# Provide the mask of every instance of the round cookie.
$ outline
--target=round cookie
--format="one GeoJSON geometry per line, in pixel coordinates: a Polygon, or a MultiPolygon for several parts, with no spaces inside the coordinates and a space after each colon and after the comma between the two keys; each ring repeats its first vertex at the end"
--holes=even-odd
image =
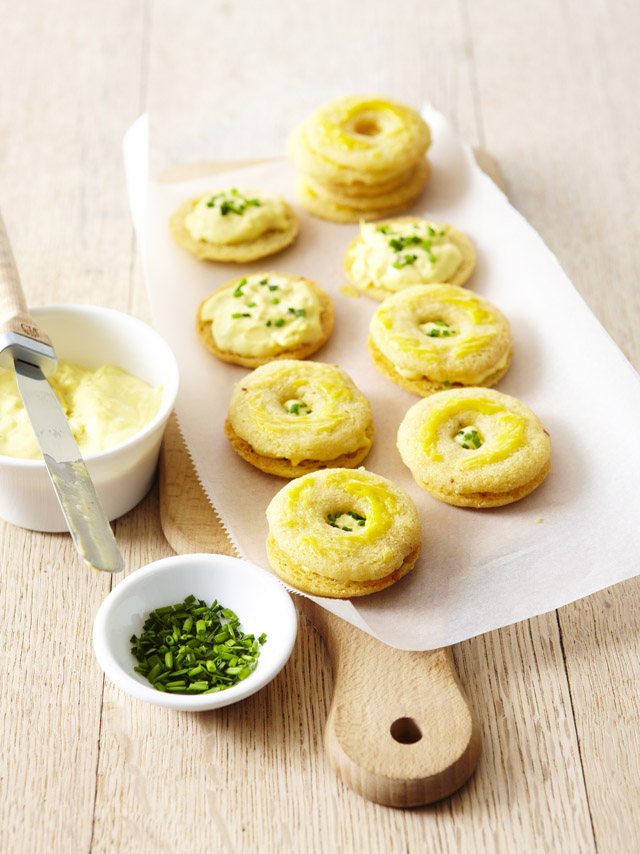
{"type": "Polygon", "coordinates": [[[296,192],[301,205],[312,214],[327,220],[346,223],[376,220],[402,212],[418,198],[429,176],[430,169],[425,153],[431,140],[429,127],[415,110],[391,100],[373,96],[346,96],[320,106],[290,136],[287,146],[288,153],[295,163],[298,174],[296,192]]]}
{"type": "Polygon", "coordinates": [[[381,373],[406,390],[425,397],[443,389],[456,386],[492,386],[507,372],[512,356],[512,338],[509,323],[505,316],[487,300],[455,285],[413,285],[382,301],[371,321],[368,345],[374,365],[381,373]]]}
{"type": "Polygon", "coordinates": [[[267,509],[269,528],[267,551],[270,565],[287,584],[314,595],[336,598],[360,596],[384,589],[408,573],[414,567],[421,545],[421,529],[416,508],[409,496],[389,480],[361,469],[331,469],[310,474],[288,484],[275,495],[267,509]]]}
{"type": "Polygon", "coordinates": [[[517,398],[489,389],[472,387],[442,391],[420,401],[408,410],[398,430],[398,447],[402,458],[421,487],[435,497],[452,505],[477,508],[502,506],[523,498],[543,482],[550,469],[550,438],[537,416],[517,398]]]}
{"type": "Polygon", "coordinates": [[[331,221],[350,223],[377,221],[403,211],[419,197],[430,174],[430,167],[426,158],[422,158],[412,170],[402,185],[392,190],[379,193],[375,195],[369,193],[359,196],[349,193],[345,193],[334,185],[324,185],[307,175],[299,175],[297,181],[297,193],[301,205],[312,214],[331,221]]]}
{"type": "Polygon", "coordinates": [[[304,130],[310,150],[338,165],[366,173],[383,173],[404,168],[418,159],[427,149],[431,141],[429,127],[415,110],[398,102],[376,96],[362,96],[354,95],[335,99],[318,107],[304,123],[304,130]]]}
{"type": "Polygon", "coordinates": [[[429,163],[426,158],[421,158],[401,185],[389,191],[379,193],[374,196],[369,194],[359,195],[344,191],[335,185],[323,184],[308,176],[304,178],[307,188],[320,200],[342,208],[351,209],[355,215],[360,213],[366,214],[373,209],[403,209],[413,202],[419,195],[430,173],[429,163]]]}
{"type": "Polygon", "coordinates": [[[294,162],[299,172],[342,192],[357,196],[378,194],[382,192],[388,192],[402,185],[409,177],[422,155],[414,161],[401,167],[393,166],[388,169],[374,172],[345,167],[333,162],[310,149],[304,126],[304,124],[294,130],[287,141],[287,153],[294,162]]]}
{"type": "Polygon", "coordinates": [[[201,302],[196,313],[196,329],[204,345],[221,360],[253,368],[275,359],[303,359],[315,352],[326,342],[333,328],[335,314],[333,304],[328,294],[313,281],[304,277],[275,272],[249,274],[231,280],[201,302]]]}
{"type": "Polygon", "coordinates": [[[357,288],[375,299],[382,300],[389,296],[415,284],[444,283],[462,285],[468,280],[475,266],[475,251],[468,237],[450,225],[435,223],[419,217],[401,217],[375,223],[363,223],[358,237],[349,244],[345,257],[345,272],[350,282],[357,288]]]}
{"type": "Polygon", "coordinates": [[[169,229],[176,243],[202,260],[225,262],[246,263],[279,252],[293,242],[299,232],[299,220],[293,208],[278,195],[263,192],[242,191],[232,188],[190,198],[181,203],[169,218],[169,229]]]}
{"type": "Polygon", "coordinates": [[[347,373],[335,365],[309,361],[277,360],[259,367],[236,385],[231,397],[225,432],[234,450],[245,460],[266,473],[288,478],[294,478],[320,469],[358,466],[370,451],[375,433],[369,401],[357,388],[347,373]]]}

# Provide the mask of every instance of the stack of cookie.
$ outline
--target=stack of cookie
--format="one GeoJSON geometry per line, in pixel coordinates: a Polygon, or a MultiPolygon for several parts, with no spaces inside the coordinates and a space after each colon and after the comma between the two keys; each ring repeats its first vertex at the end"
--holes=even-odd
{"type": "Polygon", "coordinates": [[[349,96],[334,100],[316,109],[293,133],[288,142],[288,152],[298,171],[297,193],[301,205],[310,212],[325,219],[340,222],[352,222],[376,220],[402,212],[418,198],[429,176],[430,168],[425,154],[431,142],[430,128],[415,110],[399,103],[376,96],[349,96]]]}

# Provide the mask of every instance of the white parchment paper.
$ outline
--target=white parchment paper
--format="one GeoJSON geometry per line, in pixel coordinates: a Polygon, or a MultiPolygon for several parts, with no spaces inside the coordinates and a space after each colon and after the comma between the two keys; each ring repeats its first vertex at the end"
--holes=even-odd
{"type": "Polygon", "coordinates": [[[205,350],[193,330],[198,303],[220,285],[245,272],[278,271],[302,274],[315,280],[334,298],[337,320],[332,338],[313,359],[340,364],[372,402],[377,439],[364,467],[393,480],[411,495],[419,510],[424,544],[414,571],[389,589],[350,602],[316,598],[323,606],[390,645],[415,650],[437,648],[554,609],[640,572],[640,528],[636,523],[635,498],[640,480],[640,385],[636,373],[594,317],[543,242],[475,162],[471,151],[439,113],[428,106],[423,113],[432,130],[432,175],[422,198],[410,212],[456,226],[471,237],[479,263],[467,287],[495,303],[511,320],[515,359],[498,389],[522,399],[538,414],[552,438],[552,469],[545,483],[528,498],[504,508],[475,510],[451,507],[422,492],[402,463],[396,447],[396,431],[408,407],[419,400],[382,377],[371,365],[365,344],[370,319],[379,303],[366,297],[352,298],[342,293],[344,251],[359,229],[318,220],[300,210],[300,238],[281,254],[247,265],[204,264],[173,244],[166,225],[170,213],[187,196],[229,186],[275,190],[295,204],[293,165],[285,159],[201,180],[171,185],[146,181],[147,125],[142,119],[131,128],[125,141],[125,158],[133,213],[143,254],[154,324],[171,345],[181,368],[181,386],[176,408],[178,421],[204,489],[240,554],[267,570],[265,507],[286,481],[259,472],[233,453],[223,433],[229,395],[247,370],[220,362],[205,350]]]}

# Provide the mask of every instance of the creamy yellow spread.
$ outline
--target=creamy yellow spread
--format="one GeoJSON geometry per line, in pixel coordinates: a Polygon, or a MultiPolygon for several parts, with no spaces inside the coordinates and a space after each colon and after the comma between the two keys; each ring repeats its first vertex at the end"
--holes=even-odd
{"type": "Polygon", "coordinates": [[[410,132],[407,126],[411,115],[407,109],[380,99],[365,100],[355,99],[331,108],[329,115],[318,114],[314,127],[324,143],[336,146],[342,149],[354,149],[367,150],[380,143],[381,139],[388,140],[396,136],[403,138],[410,132]]]}
{"type": "MultiPolygon", "coordinates": [[[[61,404],[83,455],[107,449],[121,443],[141,430],[158,412],[162,399],[162,387],[154,388],[138,378],[113,365],[105,365],[93,371],[62,360],[49,381],[61,404]]],[[[23,459],[40,459],[41,455],[35,436],[21,399],[13,371],[0,370],[0,454],[23,459]]]]}
{"type": "Polygon", "coordinates": [[[289,226],[285,204],[279,196],[264,192],[242,191],[235,189],[216,191],[201,198],[185,218],[184,223],[186,229],[194,240],[217,244],[231,245],[255,240],[268,231],[275,230],[284,231],[289,226]]]}
{"type": "MultiPolygon", "coordinates": [[[[360,499],[363,503],[359,505],[359,515],[364,517],[364,526],[354,525],[348,540],[348,547],[359,544],[370,543],[384,535],[401,509],[399,499],[382,484],[376,483],[355,471],[347,473],[341,469],[330,474],[325,484],[328,488],[339,487],[347,496],[351,496],[354,500],[360,499]]],[[[313,485],[304,481],[290,488],[287,500],[287,507],[293,521],[296,513],[309,511],[314,501],[313,485]]],[[[336,541],[327,541],[325,531],[319,536],[310,531],[301,536],[302,542],[322,551],[326,546],[333,552],[337,547],[336,541]]],[[[292,520],[291,525],[296,525],[292,520]]]]}
{"type": "MultiPolygon", "coordinates": [[[[506,352],[503,357],[491,366],[488,370],[481,372],[467,373],[464,379],[466,385],[479,385],[489,377],[503,369],[507,364],[510,357],[510,352],[506,352]]],[[[413,380],[422,379],[426,376],[424,371],[413,370],[404,368],[392,363],[395,371],[401,376],[406,379],[413,380]]],[[[455,380],[455,382],[462,382],[462,380],[455,380]]]]}
{"type": "Polygon", "coordinates": [[[482,444],[480,448],[457,462],[458,467],[462,470],[474,469],[507,459],[510,455],[523,446],[526,423],[525,417],[510,411],[500,404],[488,399],[475,399],[471,397],[451,400],[430,412],[421,430],[420,438],[424,452],[428,458],[435,462],[442,462],[444,458],[438,449],[438,428],[448,420],[465,412],[473,412],[492,417],[492,440],[482,444]]]}
{"type": "Polygon", "coordinates": [[[462,253],[439,225],[425,221],[421,223],[396,223],[392,225],[377,225],[373,223],[360,223],[360,240],[355,244],[351,266],[352,275],[370,287],[383,287],[392,291],[399,290],[413,284],[446,282],[460,266],[463,260],[462,253]]]}
{"type": "Polygon", "coordinates": [[[273,274],[254,274],[241,279],[235,289],[225,288],[215,293],[203,304],[199,314],[202,320],[211,322],[211,333],[217,347],[221,350],[246,356],[266,356],[297,347],[320,338],[322,334],[321,315],[321,306],[316,292],[306,280],[298,278],[273,274]]]}
{"type": "Polygon", "coordinates": [[[382,303],[372,319],[371,332],[378,345],[391,361],[396,372],[406,380],[424,379],[426,370],[433,372],[437,368],[444,368],[445,360],[456,359],[455,381],[479,385],[488,377],[506,367],[510,357],[510,348],[501,357],[482,370],[472,362],[464,372],[462,360],[492,345],[501,331],[494,314],[476,298],[459,287],[446,284],[434,284],[425,289],[414,287],[401,291],[382,303]],[[426,289],[435,305],[430,311],[432,318],[418,323],[426,289]],[[438,317],[443,311],[453,319],[445,321],[438,317]]]}

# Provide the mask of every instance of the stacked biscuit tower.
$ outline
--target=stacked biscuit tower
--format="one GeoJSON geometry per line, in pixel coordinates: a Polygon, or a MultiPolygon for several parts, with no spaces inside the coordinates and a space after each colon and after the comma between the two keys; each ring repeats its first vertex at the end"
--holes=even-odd
{"type": "Polygon", "coordinates": [[[418,198],[429,175],[429,164],[425,155],[431,140],[429,127],[415,110],[399,103],[376,96],[349,96],[334,100],[319,107],[293,132],[288,144],[288,151],[298,170],[297,194],[302,206],[315,215],[337,222],[354,222],[380,219],[403,211],[418,198]]]}

